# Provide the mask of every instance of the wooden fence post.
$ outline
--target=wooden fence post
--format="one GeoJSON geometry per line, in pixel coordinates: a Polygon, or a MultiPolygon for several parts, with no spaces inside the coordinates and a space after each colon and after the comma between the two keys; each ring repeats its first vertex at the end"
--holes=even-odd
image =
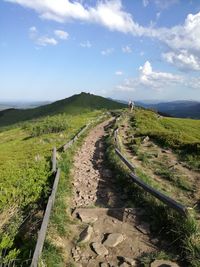
{"type": "Polygon", "coordinates": [[[56,159],[56,147],[53,148],[52,161],[52,172],[55,173],[57,168],[56,164],[57,166],[56,159]]]}

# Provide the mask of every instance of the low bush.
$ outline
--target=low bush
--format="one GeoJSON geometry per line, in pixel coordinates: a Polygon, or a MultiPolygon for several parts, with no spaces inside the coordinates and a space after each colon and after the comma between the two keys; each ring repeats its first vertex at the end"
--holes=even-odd
{"type": "Polygon", "coordinates": [[[56,116],[51,117],[49,116],[45,117],[45,119],[37,121],[31,124],[26,124],[24,127],[24,129],[28,130],[31,136],[32,137],[36,137],[44,134],[57,133],[67,130],[69,126],[69,124],[67,120],[65,115],[58,115],[56,116]]]}

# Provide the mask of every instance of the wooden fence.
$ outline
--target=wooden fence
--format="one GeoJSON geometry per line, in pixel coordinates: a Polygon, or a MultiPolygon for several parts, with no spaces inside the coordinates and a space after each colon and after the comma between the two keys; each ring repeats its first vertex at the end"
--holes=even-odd
{"type": "Polygon", "coordinates": [[[129,175],[132,181],[149,193],[171,208],[175,210],[182,215],[186,217],[188,216],[188,208],[183,205],[179,203],[173,199],[160,192],[154,188],[144,182],[138,177],[134,174],[134,170],[135,168],[132,163],[129,162],[124,155],[120,152],[119,141],[118,133],[118,129],[117,128],[114,132],[115,146],[115,151],[116,153],[125,165],[133,172],[129,174],[129,175]]]}
{"type": "MultiPolygon", "coordinates": [[[[57,155],[57,151],[55,147],[53,148],[52,157],[52,172],[55,176],[54,183],[52,189],[51,194],[48,200],[47,204],[42,223],[39,233],[31,264],[31,267],[38,267],[39,260],[41,255],[44,244],[45,239],[51,211],[53,207],[57,190],[61,171],[59,167],[58,169],[56,155],[57,155]]],[[[65,151],[78,139],[89,126],[91,124],[87,124],[68,142],[64,145],[62,146],[62,150],[65,151]]]]}

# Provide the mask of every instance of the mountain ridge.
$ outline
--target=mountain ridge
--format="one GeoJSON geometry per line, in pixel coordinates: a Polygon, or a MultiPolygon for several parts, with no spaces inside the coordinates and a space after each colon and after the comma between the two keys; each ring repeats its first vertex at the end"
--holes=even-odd
{"type": "Polygon", "coordinates": [[[146,104],[142,102],[137,102],[136,101],[137,105],[143,106],[142,107],[155,109],[156,111],[164,113],[169,115],[170,116],[182,118],[187,118],[200,119],[200,102],[196,101],[189,101],[177,100],[179,101],[163,102],[162,102],[154,104],[146,104]]]}
{"type": "Polygon", "coordinates": [[[80,113],[94,110],[113,109],[118,109],[126,107],[124,104],[121,104],[113,100],[108,99],[103,97],[94,95],[89,93],[82,92],[82,93],[74,95],[68,98],[62,99],[52,103],[38,107],[29,109],[17,109],[13,108],[1,111],[0,112],[0,126],[8,126],[8,125],[20,122],[45,116],[50,116],[52,115],[65,113],[72,114],[76,114],[80,113]]]}

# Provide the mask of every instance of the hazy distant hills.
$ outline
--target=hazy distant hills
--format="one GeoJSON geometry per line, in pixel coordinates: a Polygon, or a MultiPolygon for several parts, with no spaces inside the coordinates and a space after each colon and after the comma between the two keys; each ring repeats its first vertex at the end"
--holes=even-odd
{"type": "Polygon", "coordinates": [[[136,102],[137,105],[147,108],[151,108],[156,110],[157,111],[167,114],[171,115],[169,116],[184,118],[189,118],[200,119],[200,102],[196,101],[180,101],[164,102],[160,103],[152,104],[145,103],[141,101],[142,102],[136,102]]]}
{"type": "Polygon", "coordinates": [[[111,109],[118,109],[126,107],[124,104],[99,96],[94,95],[87,93],[81,93],[62,100],[57,101],[53,103],[30,109],[17,109],[13,108],[1,111],[0,112],[0,126],[6,126],[15,123],[32,119],[35,119],[39,117],[58,114],[64,113],[71,114],[80,114],[83,112],[102,109],[110,110],[111,109]]]}
{"type": "Polygon", "coordinates": [[[44,105],[51,103],[48,101],[23,101],[25,102],[19,101],[3,101],[1,102],[0,103],[0,111],[3,110],[12,108],[19,109],[24,109],[33,108],[44,105]]]}

